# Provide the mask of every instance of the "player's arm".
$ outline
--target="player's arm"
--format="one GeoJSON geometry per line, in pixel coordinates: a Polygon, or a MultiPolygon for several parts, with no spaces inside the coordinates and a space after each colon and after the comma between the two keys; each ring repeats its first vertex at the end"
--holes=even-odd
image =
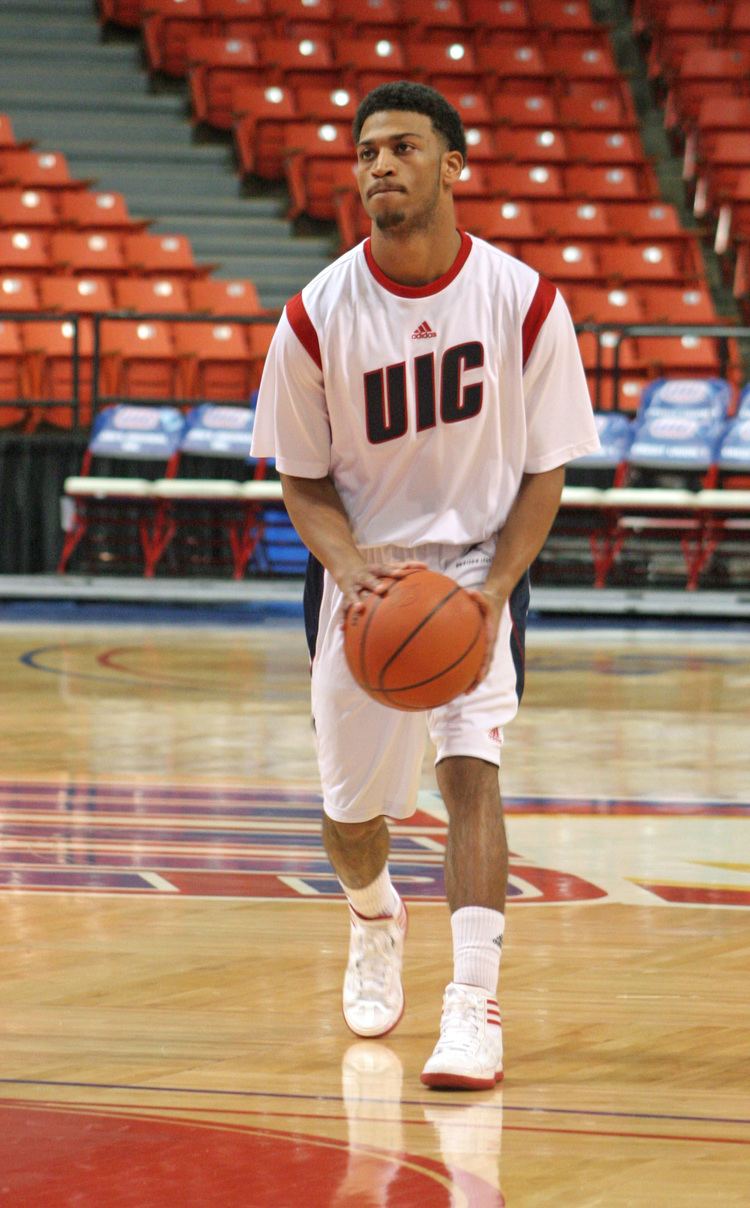
{"type": "Polygon", "coordinates": [[[495,553],[485,582],[481,590],[472,592],[485,615],[488,640],[485,662],[479,673],[476,683],[480,683],[488,670],[504,606],[515,586],[542,549],[559,508],[565,477],[565,465],[543,472],[523,475],[516,498],[498,538],[495,553]]]}
{"type": "Polygon", "coordinates": [[[387,588],[382,576],[397,577],[406,567],[418,564],[378,565],[368,563],[356,545],[350,523],[341,499],[330,476],[312,479],[292,476],[281,473],[281,479],[284,502],[291,521],[304,544],[331,574],[343,594],[345,607],[358,604],[362,593],[383,591],[387,588]]]}

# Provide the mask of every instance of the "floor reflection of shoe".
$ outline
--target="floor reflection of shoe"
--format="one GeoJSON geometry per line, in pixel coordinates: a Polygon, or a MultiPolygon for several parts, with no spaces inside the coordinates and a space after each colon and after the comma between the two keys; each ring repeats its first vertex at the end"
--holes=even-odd
{"type": "Polygon", "coordinates": [[[404,997],[401,979],[401,970],[407,923],[406,909],[399,899],[399,907],[395,916],[382,919],[364,919],[350,909],[350,948],[343,992],[343,1010],[346,1023],[356,1035],[367,1037],[382,1036],[392,1030],[400,1020],[404,1007],[404,997]]]}
{"type": "Polygon", "coordinates": [[[338,1186],[333,1190],[330,1202],[332,1208],[384,1208],[389,1202],[389,1188],[401,1169],[401,1157],[404,1150],[401,1099],[403,1076],[403,1067],[399,1058],[384,1042],[360,1041],[349,1046],[342,1059],[342,1096],[348,1124],[348,1153],[346,1169],[338,1186]]]}
{"type": "Polygon", "coordinates": [[[462,1189],[469,1204],[481,1204],[486,1207],[504,1204],[501,1189],[502,1096],[499,1090],[491,1101],[479,1103],[448,1104],[442,1105],[435,1099],[423,1108],[425,1120],[433,1126],[437,1135],[442,1159],[450,1173],[455,1186],[462,1189]],[[471,1187],[467,1184],[467,1177],[482,1181],[471,1187]]]}
{"type": "Polygon", "coordinates": [[[447,986],[444,996],[439,1039],[422,1072],[421,1081],[429,1087],[465,1089],[486,1089],[494,1087],[503,1077],[502,1064],[503,1049],[501,1020],[496,1000],[481,988],[453,982],[447,986]]]}

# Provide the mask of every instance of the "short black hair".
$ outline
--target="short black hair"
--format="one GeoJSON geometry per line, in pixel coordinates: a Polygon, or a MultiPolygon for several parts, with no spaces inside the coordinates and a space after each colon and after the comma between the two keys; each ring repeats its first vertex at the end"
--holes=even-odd
{"type": "Polygon", "coordinates": [[[361,131],[366,119],[374,113],[390,110],[399,110],[424,114],[430,118],[433,129],[447,141],[449,151],[459,150],[465,162],[467,157],[466,138],[460,114],[438,91],[426,85],[408,81],[397,81],[380,84],[367,94],[359,104],[353,123],[353,134],[355,145],[359,142],[361,131]]]}

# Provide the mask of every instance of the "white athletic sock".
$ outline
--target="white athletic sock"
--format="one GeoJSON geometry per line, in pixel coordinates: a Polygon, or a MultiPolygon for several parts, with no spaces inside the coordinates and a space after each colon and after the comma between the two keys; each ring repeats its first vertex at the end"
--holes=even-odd
{"type": "Polygon", "coordinates": [[[504,914],[488,908],[472,906],[458,909],[450,916],[453,938],[454,968],[453,981],[480,987],[492,996],[496,995],[505,922],[504,914]]]}
{"type": "Polygon", "coordinates": [[[365,918],[392,917],[397,911],[399,898],[391,882],[388,866],[386,865],[375,880],[363,888],[355,889],[346,886],[343,881],[339,879],[346,896],[355,912],[365,918]]]}

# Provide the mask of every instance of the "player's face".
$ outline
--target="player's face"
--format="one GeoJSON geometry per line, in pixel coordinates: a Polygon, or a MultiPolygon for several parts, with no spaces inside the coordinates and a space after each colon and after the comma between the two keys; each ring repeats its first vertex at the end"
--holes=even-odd
{"type": "Polygon", "coordinates": [[[402,111],[384,111],[370,115],[363,125],[357,147],[357,182],[366,211],[379,230],[404,234],[429,228],[440,206],[450,202],[450,185],[460,172],[462,164],[461,153],[447,151],[444,138],[435,132],[427,115],[402,111]]]}

